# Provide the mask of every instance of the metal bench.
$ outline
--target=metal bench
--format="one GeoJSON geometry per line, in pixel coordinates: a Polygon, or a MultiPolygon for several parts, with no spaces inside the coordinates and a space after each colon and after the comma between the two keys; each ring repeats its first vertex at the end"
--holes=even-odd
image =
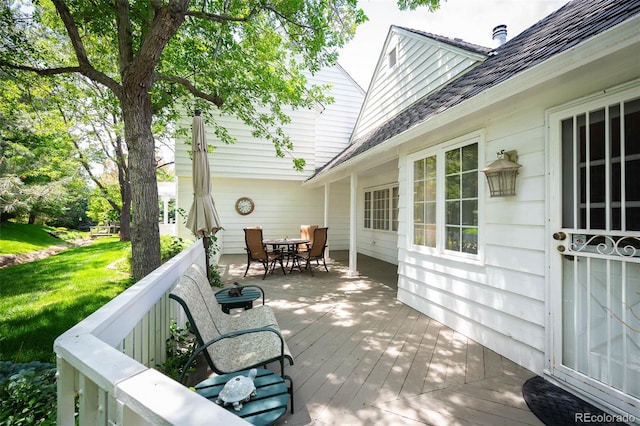
{"type": "MultiPolygon", "coordinates": [[[[216,300],[215,294],[201,268],[197,265],[191,265],[170,293],[169,298],[177,301],[183,309],[189,322],[190,328],[196,337],[197,347],[187,363],[180,378],[181,383],[189,367],[199,354],[203,354],[206,361],[211,370],[218,374],[232,373],[256,367],[261,367],[273,362],[279,362],[281,370],[281,376],[285,379],[292,381],[285,373],[285,360],[293,365],[293,358],[280,331],[275,315],[269,306],[264,305],[233,315],[223,313],[216,300]]],[[[293,385],[289,389],[292,396],[293,385]]]]}

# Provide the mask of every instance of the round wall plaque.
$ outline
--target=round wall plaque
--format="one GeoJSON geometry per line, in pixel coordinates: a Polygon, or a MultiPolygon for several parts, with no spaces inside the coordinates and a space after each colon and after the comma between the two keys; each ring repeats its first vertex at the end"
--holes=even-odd
{"type": "Polygon", "coordinates": [[[235,207],[237,212],[242,215],[247,215],[251,213],[254,209],[255,206],[253,201],[250,198],[246,197],[240,197],[236,202],[235,207]]]}

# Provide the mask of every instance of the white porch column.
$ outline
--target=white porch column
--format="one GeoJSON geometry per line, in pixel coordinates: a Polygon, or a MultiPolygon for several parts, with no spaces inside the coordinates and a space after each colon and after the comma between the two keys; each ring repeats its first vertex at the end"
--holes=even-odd
{"type": "MultiPolygon", "coordinates": [[[[330,199],[330,184],[326,183],[324,186],[324,215],[323,219],[324,227],[328,227],[329,225],[330,199]]],[[[325,251],[325,256],[330,259],[330,248],[328,244],[325,251]]]]}
{"type": "Polygon", "coordinates": [[[350,221],[349,244],[349,276],[355,276],[359,275],[357,268],[357,196],[358,180],[357,175],[355,172],[350,175],[350,221]]]}

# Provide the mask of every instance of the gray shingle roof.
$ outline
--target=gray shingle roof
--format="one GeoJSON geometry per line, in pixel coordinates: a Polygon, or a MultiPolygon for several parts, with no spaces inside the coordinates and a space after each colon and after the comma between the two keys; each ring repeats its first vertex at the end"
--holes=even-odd
{"type": "Polygon", "coordinates": [[[493,49],[486,47],[467,42],[461,39],[457,38],[453,39],[439,35],[426,32],[414,29],[393,25],[393,27],[398,28],[426,37],[433,39],[437,41],[457,47],[471,52],[485,55],[489,54],[493,49]]]}
{"type": "MultiPolygon", "coordinates": [[[[640,13],[640,0],[573,0],[490,53],[487,60],[441,88],[421,99],[394,117],[370,132],[354,141],[342,152],[317,171],[314,176],[324,170],[330,169],[370,149],[436,115],[532,67],[640,13]]],[[[450,42],[452,40],[437,36],[441,41],[450,42]]],[[[419,34],[434,36],[415,30],[411,30],[419,34]]]]}

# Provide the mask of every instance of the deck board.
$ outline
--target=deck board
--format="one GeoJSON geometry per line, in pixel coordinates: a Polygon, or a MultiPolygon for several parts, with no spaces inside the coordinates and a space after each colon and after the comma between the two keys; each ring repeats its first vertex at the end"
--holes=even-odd
{"type": "Polygon", "coordinates": [[[267,304],[273,308],[284,336],[295,360],[295,365],[286,367],[286,373],[292,377],[295,388],[295,415],[289,412],[278,421],[278,425],[501,425],[539,425],[543,424],[528,410],[521,393],[522,384],[534,374],[477,343],[396,300],[395,266],[359,255],[360,277],[349,277],[345,260],[346,256],[333,252],[334,259],[327,262],[330,272],[318,270],[313,278],[306,272],[268,274],[263,282],[261,273],[249,274],[243,279],[246,257],[241,255],[225,255],[221,258],[219,271],[225,284],[230,287],[234,282],[260,285],[265,291],[267,304]]]}

